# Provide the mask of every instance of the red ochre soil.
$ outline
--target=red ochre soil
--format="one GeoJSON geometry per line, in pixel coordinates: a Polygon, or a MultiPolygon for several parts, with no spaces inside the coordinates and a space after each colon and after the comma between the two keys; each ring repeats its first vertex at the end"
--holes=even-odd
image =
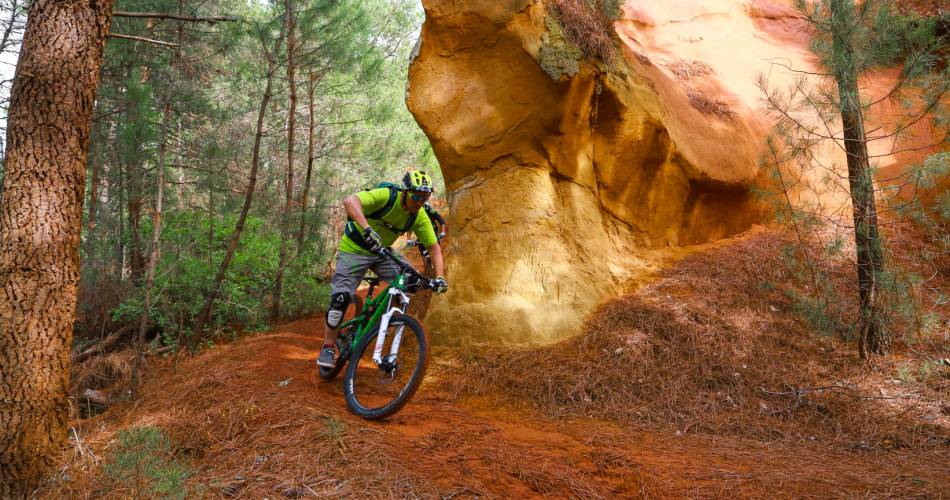
{"type": "MultiPolygon", "coordinates": [[[[91,449],[102,461],[116,429],[155,424],[168,432],[182,457],[196,469],[190,483],[204,485],[205,495],[250,498],[295,496],[357,497],[604,497],[631,496],[796,497],[922,495],[938,498],[949,484],[945,455],[935,454],[929,467],[915,454],[912,466],[903,465],[910,452],[847,453],[819,445],[771,444],[737,438],[693,435],[646,429],[628,429],[614,423],[587,419],[555,421],[493,405],[483,398],[461,398],[446,391],[438,379],[448,371],[436,368],[416,396],[404,410],[385,422],[367,422],[346,412],[340,381],[317,382],[313,369],[323,327],[321,317],[291,323],[181,362],[176,371],[168,363],[152,372],[143,400],[78,423],[77,431],[87,456],[70,449],[65,470],[74,480],[55,482],[42,496],[93,497],[125,497],[133,493],[106,481],[87,455],[91,449]]],[[[435,351],[436,367],[444,353],[435,351]]]]}
{"type": "Polygon", "coordinates": [[[106,413],[74,423],[65,457],[54,479],[39,492],[42,498],[123,498],[143,495],[132,486],[109,478],[103,467],[113,452],[117,431],[135,426],[158,426],[171,437],[173,456],[194,471],[188,480],[189,496],[248,498],[506,497],[515,498],[550,497],[907,497],[940,498],[950,490],[950,458],[945,445],[930,448],[862,451],[833,443],[783,440],[768,442],[734,433],[719,436],[659,427],[644,427],[591,418],[549,418],[525,405],[514,408],[498,402],[505,398],[458,394],[453,378],[464,377],[461,348],[436,348],[426,381],[413,400],[398,414],[384,422],[368,422],[352,415],[346,409],[340,381],[318,382],[314,362],[322,342],[323,318],[316,317],[286,324],[180,361],[176,368],[170,359],[154,361],[141,400],[112,407],[106,413]]]}

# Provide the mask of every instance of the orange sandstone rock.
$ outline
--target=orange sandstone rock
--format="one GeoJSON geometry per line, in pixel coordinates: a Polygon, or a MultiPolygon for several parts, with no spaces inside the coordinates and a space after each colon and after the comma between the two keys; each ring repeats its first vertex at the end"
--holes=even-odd
{"type": "Polygon", "coordinates": [[[765,211],[749,189],[765,180],[758,163],[770,125],[765,119],[756,77],[765,73],[773,85],[788,84],[798,76],[787,68],[812,70],[803,24],[785,4],[759,0],[670,0],[662,2],[627,1],[613,27],[620,41],[615,59],[608,66],[588,60],[555,60],[564,71],[556,80],[541,66],[554,40],[548,10],[551,0],[423,0],[427,16],[409,71],[407,104],[433,145],[446,181],[452,237],[448,244],[449,294],[433,299],[426,322],[436,343],[471,342],[546,343],[577,333],[582,318],[604,298],[621,293],[653,264],[643,254],[652,248],[693,244],[733,235],[761,220],[765,211]]]}

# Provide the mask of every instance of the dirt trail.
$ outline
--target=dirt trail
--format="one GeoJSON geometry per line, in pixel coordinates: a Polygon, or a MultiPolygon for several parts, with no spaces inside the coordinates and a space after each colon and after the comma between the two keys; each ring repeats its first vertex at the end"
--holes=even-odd
{"type": "MultiPolygon", "coordinates": [[[[256,335],[183,361],[175,370],[168,361],[153,370],[142,400],[79,423],[77,430],[86,449],[104,457],[117,429],[154,424],[166,430],[177,445],[176,455],[186,457],[195,472],[189,483],[205,495],[241,498],[286,497],[455,497],[599,497],[690,496],[797,497],[919,495],[944,491],[949,479],[938,470],[905,470],[901,465],[902,452],[848,453],[815,446],[773,444],[624,427],[612,422],[589,420],[553,421],[495,405],[490,399],[461,397],[445,389],[453,371],[453,350],[437,350],[423,388],[403,411],[385,422],[366,422],[346,412],[340,381],[317,382],[314,364],[323,330],[322,317],[282,325],[269,333],[256,335]]],[[[86,455],[68,456],[62,472],[72,479],[56,482],[42,492],[44,496],[92,497],[129,495],[104,479],[86,455]]]]}

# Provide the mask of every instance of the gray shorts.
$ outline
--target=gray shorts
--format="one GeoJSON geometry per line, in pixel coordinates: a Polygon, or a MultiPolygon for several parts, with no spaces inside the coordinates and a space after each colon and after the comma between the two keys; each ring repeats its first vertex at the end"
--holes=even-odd
{"type": "Polygon", "coordinates": [[[393,262],[383,257],[363,255],[340,251],[337,256],[335,270],[331,283],[331,295],[340,292],[346,292],[352,300],[358,286],[368,270],[372,269],[383,281],[390,281],[397,276],[399,269],[393,262]]]}

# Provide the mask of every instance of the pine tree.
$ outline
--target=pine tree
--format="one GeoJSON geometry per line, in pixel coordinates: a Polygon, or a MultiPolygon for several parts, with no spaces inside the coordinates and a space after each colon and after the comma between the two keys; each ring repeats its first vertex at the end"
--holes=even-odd
{"type": "Polygon", "coordinates": [[[32,0],[11,95],[0,220],[0,464],[0,498],[25,497],[54,463],[65,435],[68,412],[69,357],[79,275],[79,250],[85,169],[91,119],[103,49],[111,18],[112,2],[32,0]]]}
{"type": "MultiPolygon", "coordinates": [[[[857,3],[853,0],[823,0],[815,3],[796,0],[796,7],[812,29],[811,49],[818,57],[821,73],[809,73],[811,80],[803,77],[785,93],[768,87],[768,82],[763,79],[759,83],[767,98],[769,108],[779,119],[776,129],[778,140],[769,141],[769,162],[777,167],[778,184],[784,193],[781,203],[792,223],[815,226],[823,210],[819,207],[794,207],[788,195],[792,188],[781,172],[788,168],[799,168],[793,176],[800,183],[808,169],[818,166],[827,170],[821,183],[833,187],[838,174],[833,166],[822,165],[814,150],[824,142],[833,140],[843,151],[847,166],[847,192],[851,202],[860,315],[858,342],[861,356],[886,353],[892,341],[889,314],[893,306],[888,299],[893,281],[885,266],[885,246],[879,221],[881,187],[876,186],[874,156],[869,154],[868,144],[873,141],[892,140],[895,147],[903,131],[927,115],[938,123],[942,97],[947,90],[946,79],[933,78],[942,71],[935,63],[939,58],[943,41],[936,33],[934,24],[899,15],[891,10],[888,3],[874,0],[857,3]],[[886,98],[901,99],[906,88],[916,88],[922,96],[917,105],[907,104],[908,114],[901,123],[893,124],[894,132],[870,137],[865,129],[865,115],[871,104],[861,94],[859,80],[869,69],[901,65],[901,75],[886,98]]],[[[915,175],[911,169],[908,177],[915,175]]]]}

